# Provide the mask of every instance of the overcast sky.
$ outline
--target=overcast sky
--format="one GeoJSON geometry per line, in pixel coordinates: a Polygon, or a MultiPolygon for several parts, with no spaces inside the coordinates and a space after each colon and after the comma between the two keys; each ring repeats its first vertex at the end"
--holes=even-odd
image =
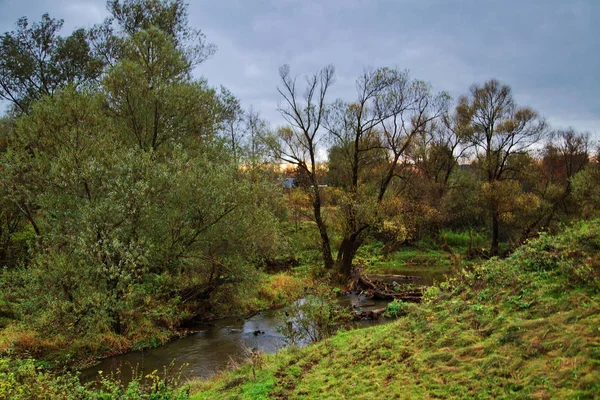
{"type": "MultiPolygon", "coordinates": [[[[471,84],[495,77],[512,86],[517,102],[537,109],[556,128],[573,127],[600,136],[600,0],[279,0],[191,0],[189,9],[191,25],[202,30],[218,50],[214,57],[198,67],[196,75],[206,77],[212,86],[224,85],[241,99],[244,107],[252,106],[275,125],[282,121],[277,112],[278,66],[290,63],[292,73],[301,75],[314,72],[326,64],[334,64],[338,75],[331,96],[352,100],[354,92],[354,80],[365,67],[391,66],[410,70],[411,76],[429,82],[436,91],[447,91],[455,98],[466,92],[471,84]]],[[[0,33],[14,29],[14,22],[23,15],[36,22],[44,12],[65,20],[65,34],[77,27],[89,27],[107,17],[105,0],[0,0],[0,33]]]]}

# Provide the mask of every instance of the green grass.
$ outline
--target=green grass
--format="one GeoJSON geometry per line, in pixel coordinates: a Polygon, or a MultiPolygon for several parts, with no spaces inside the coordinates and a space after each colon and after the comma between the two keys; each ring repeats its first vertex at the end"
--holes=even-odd
{"type": "Polygon", "coordinates": [[[364,330],[342,332],[325,341],[301,350],[291,349],[266,358],[259,364],[247,364],[209,380],[192,383],[192,399],[251,399],[260,398],[327,399],[350,398],[356,399],[473,398],[574,398],[596,398],[600,390],[600,220],[581,224],[556,237],[543,236],[523,247],[506,260],[494,260],[465,268],[451,280],[428,290],[424,304],[407,307],[406,315],[393,323],[364,330]]]}
{"type": "Polygon", "coordinates": [[[398,249],[391,250],[387,249],[382,242],[376,241],[372,241],[361,246],[358,251],[356,256],[355,263],[362,266],[364,272],[368,274],[384,274],[417,275],[430,279],[438,279],[449,272],[452,266],[465,263],[460,254],[460,248],[453,254],[447,251],[440,249],[440,246],[434,243],[420,243],[416,245],[406,245],[398,249]]]}

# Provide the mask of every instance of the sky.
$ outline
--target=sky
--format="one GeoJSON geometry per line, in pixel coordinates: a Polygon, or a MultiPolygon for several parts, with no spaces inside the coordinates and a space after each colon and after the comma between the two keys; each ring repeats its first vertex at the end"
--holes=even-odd
{"type": "MultiPolygon", "coordinates": [[[[600,0],[267,0],[190,0],[189,5],[190,25],[201,30],[218,49],[214,56],[196,68],[195,75],[205,77],[212,86],[225,86],[240,99],[244,108],[251,106],[274,125],[284,122],[276,109],[280,100],[277,90],[279,65],[289,64],[293,75],[304,76],[330,64],[336,66],[336,80],[329,99],[341,98],[350,101],[355,97],[355,80],[364,69],[385,66],[409,70],[411,77],[429,82],[435,91],[446,91],[454,98],[467,93],[470,85],[495,78],[511,86],[517,103],[535,108],[555,129],[572,128],[590,133],[600,140],[600,0]]],[[[52,17],[64,19],[64,34],[78,27],[90,27],[108,16],[104,0],[0,0],[0,32],[10,31],[19,17],[25,16],[31,21],[36,21],[47,11],[52,17]]]]}

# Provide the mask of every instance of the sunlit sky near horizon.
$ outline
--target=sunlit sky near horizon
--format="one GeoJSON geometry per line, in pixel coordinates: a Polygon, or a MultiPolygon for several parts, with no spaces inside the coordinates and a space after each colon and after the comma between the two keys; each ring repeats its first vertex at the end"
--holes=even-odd
{"type": "MultiPolygon", "coordinates": [[[[467,92],[470,85],[495,77],[511,86],[518,104],[531,106],[547,118],[554,129],[570,127],[600,136],[600,0],[336,0],[275,0],[253,1],[244,0],[189,1],[190,24],[202,30],[209,41],[218,47],[217,54],[195,69],[195,75],[205,77],[212,86],[225,86],[240,98],[245,109],[252,106],[274,125],[284,122],[277,112],[278,66],[289,63],[293,74],[305,75],[331,63],[336,67],[337,77],[330,100],[340,97],[351,101],[354,94],[354,80],[365,67],[391,66],[409,70],[412,77],[429,82],[436,91],[447,91],[455,98],[467,92]]],[[[24,15],[31,21],[37,21],[47,11],[52,17],[64,19],[64,35],[78,27],[90,27],[108,16],[104,0],[0,0],[0,33],[13,30],[17,19],[24,15]]]]}

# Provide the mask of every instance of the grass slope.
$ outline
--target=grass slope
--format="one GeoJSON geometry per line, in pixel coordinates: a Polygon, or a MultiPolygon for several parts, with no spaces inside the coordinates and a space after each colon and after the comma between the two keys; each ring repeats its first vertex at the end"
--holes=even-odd
{"type": "Polygon", "coordinates": [[[192,383],[192,399],[286,399],[331,399],[498,398],[598,398],[600,390],[600,220],[580,224],[555,237],[544,235],[521,248],[508,259],[491,261],[460,271],[454,279],[429,290],[424,304],[405,306],[406,315],[393,323],[368,329],[339,333],[328,340],[301,350],[291,349],[272,356],[258,356],[239,368],[220,375],[209,381],[192,383]]]}

